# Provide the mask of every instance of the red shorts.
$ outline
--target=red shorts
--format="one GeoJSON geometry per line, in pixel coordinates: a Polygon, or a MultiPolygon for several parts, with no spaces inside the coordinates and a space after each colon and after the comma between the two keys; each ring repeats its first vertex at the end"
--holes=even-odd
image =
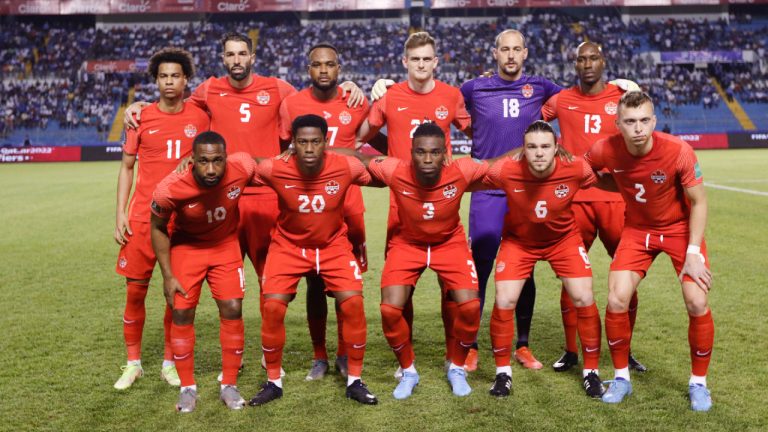
{"type": "Polygon", "coordinates": [[[396,238],[391,241],[388,249],[388,253],[382,273],[381,287],[396,285],[416,285],[421,274],[426,268],[430,268],[437,273],[445,289],[449,290],[466,289],[478,290],[477,274],[471,252],[463,235],[459,235],[445,242],[434,246],[425,246],[409,243],[396,238]]]}
{"type": "Polygon", "coordinates": [[[238,229],[241,255],[249,257],[259,277],[263,274],[266,257],[275,224],[279,214],[276,194],[271,194],[243,195],[238,203],[240,219],[238,229]]]}
{"type": "Polygon", "coordinates": [[[118,259],[116,265],[116,272],[130,279],[142,280],[151,278],[156,261],[156,257],[151,242],[151,224],[138,221],[129,221],[133,236],[126,233],[127,243],[120,248],[118,259]]]}
{"type": "Polygon", "coordinates": [[[323,278],[327,291],[362,291],[362,277],[358,264],[353,255],[351,246],[346,236],[340,236],[323,248],[302,248],[295,245],[289,240],[280,235],[275,235],[270,246],[263,277],[262,289],[263,294],[295,294],[298,282],[303,276],[318,274],[323,278]]]}
{"type": "Polygon", "coordinates": [[[614,255],[620,240],[624,222],[625,210],[625,203],[622,201],[589,201],[587,202],[573,202],[571,207],[575,215],[576,223],[580,231],[586,250],[590,249],[596,237],[599,237],[610,256],[614,255]]]}
{"type": "Polygon", "coordinates": [[[575,232],[549,247],[535,247],[524,245],[507,238],[502,239],[496,262],[495,280],[523,280],[528,278],[531,274],[537,261],[548,261],[551,267],[558,277],[569,278],[592,277],[591,265],[583,243],[579,235],[575,232]]]}
{"type": "Polygon", "coordinates": [[[217,300],[243,299],[245,290],[245,284],[242,258],[237,242],[229,241],[212,247],[203,248],[187,245],[172,246],[171,251],[171,266],[174,275],[187,292],[186,298],[179,294],[175,295],[174,304],[175,309],[187,309],[195,307],[199,301],[203,281],[207,280],[213,298],[217,300]]]}
{"type": "Polygon", "coordinates": [[[390,203],[388,216],[387,223],[387,227],[385,249],[385,257],[386,259],[390,246],[390,242],[394,236],[399,230],[400,224],[398,209],[398,207],[393,193],[390,190],[390,203]]]}
{"type": "Polygon", "coordinates": [[[351,243],[353,254],[358,263],[359,268],[362,273],[366,272],[368,267],[367,256],[367,252],[364,213],[358,213],[356,214],[346,214],[344,218],[346,224],[348,228],[347,236],[350,243],[351,243]]]}
{"type": "MultiPolygon", "coordinates": [[[[661,252],[665,252],[671,259],[677,274],[681,272],[686,256],[689,237],[689,233],[658,235],[632,228],[625,228],[619,245],[610,267],[611,271],[632,270],[644,277],[656,256],[661,252]]],[[[705,265],[709,269],[709,261],[706,249],[706,244],[702,240],[701,253],[705,260],[705,265]]],[[[683,280],[694,282],[691,278],[686,275],[683,280]]]]}

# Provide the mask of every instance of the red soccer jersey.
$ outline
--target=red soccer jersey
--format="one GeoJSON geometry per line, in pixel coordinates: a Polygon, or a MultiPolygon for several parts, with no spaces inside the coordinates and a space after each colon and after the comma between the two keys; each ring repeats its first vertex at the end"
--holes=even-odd
{"type": "Polygon", "coordinates": [[[274,189],[278,196],[278,204],[280,211],[276,227],[278,233],[299,247],[308,248],[324,247],[338,237],[346,234],[346,226],[344,222],[344,199],[350,184],[364,185],[370,181],[370,176],[361,162],[353,157],[326,152],[324,166],[317,176],[307,177],[301,174],[296,163],[296,157],[291,157],[287,162],[275,159],[263,160],[258,166],[254,182],[266,185],[274,189]]]}
{"type": "Polygon", "coordinates": [[[653,146],[649,154],[639,157],[632,156],[628,151],[622,135],[618,134],[597,142],[585,157],[595,170],[610,170],[626,203],[625,226],[660,234],[683,234],[688,232],[688,221],[690,210],[690,204],[683,190],[703,183],[703,177],[694,152],[689,144],[675,136],[659,132],[652,132],[653,146]]]}
{"type": "MultiPolygon", "coordinates": [[[[283,100],[297,91],[289,84],[277,78],[253,75],[253,82],[244,89],[237,89],[231,86],[227,76],[210,78],[195,89],[190,101],[209,111],[211,116],[211,129],[221,134],[226,140],[228,154],[239,152],[246,152],[254,157],[272,157],[280,154],[279,137],[279,108],[283,100]]],[[[264,193],[248,187],[247,193],[264,193]]]]}
{"type": "Polygon", "coordinates": [[[502,189],[506,192],[509,211],[505,217],[503,237],[512,239],[517,242],[534,247],[546,247],[572,234],[578,233],[574,215],[571,209],[571,203],[579,189],[591,186],[597,180],[590,166],[582,159],[577,157],[573,162],[563,162],[556,156],[554,173],[545,178],[533,177],[526,159],[516,160],[509,158],[498,161],[491,167],[483,182],[495,188],[502,189]]]}
{"type": "Polygon", "coordinates": [[[413,131],[421,124],[427,122],[433,122],[440,126],[446,136],[446,144],[449,157],[452,152],[450,141],[450,125],[454,124],[459,130],[464,130],[471,125],[470,115],[466,109],[463,97],[459,90],[442,82],[435,80],[435,87],[431,92],[424,94],[417,93],[409,88],[407,81],[396,84],[390,88],[384,96],[372,106],[368,118],[369,126],[376,128],[387,125],[388,145],[388,154],[399,159],[410,160],[410,155],[413,131]]]}
{"type": "Polygon", "coordinates": [[[205,112],[193,104],[185,103],[180,112],[171,114],[160,111],[156,102],[142,110],[142,121],[138,129],[127,129],[123,150],[127,154],[136,155],[139,163],[135,187],[129,206],[129,219],[135,221],[150,222],[150,205],[155,188],[159,182],[176,168],[180,159],[190,155],[193,141],[196,135],[209,129],[209,117],[205,112]]]}
{"type": "Polygon", "coordinates": [[[395,158],[374,159],[369,165],[369,170],[373,176],[388,185],[396,201],[399,219],[401,225],[393,238],[401,238],[409,243],[437,245],[449,240],[458,235],[465,238],[459,214],[462,196],[470,184],[484,177],[488,170],[488,163],[468,158],[462,158],[443,168],[440,179],[434,186],[426,187],[417,182],[412,162],[395,158]]]}
{"type": "Polygon", "coordinates": [[[280,123],[281,127],[280,138],[287,141],[291,139],[291,122],[300,116],[310,114],[322,116],[328,124],[328,146],[355,149],[356,145],[356,132],[368,115],[369,105],[366,99],[361,107],[348,108],[346,99],[342,99],[343,90],[339,87],[337,91],[337,97],[329,101],[320,101],[313,96],[311,88],[305,89],[286,98],[280,108],[280,123]]]}
{"type": "MultiPolygon", "coordinates": [[[[550,98],[542,108],[542,114],[545,120],[550,121],[556,118],[560,128],[563,147],[575,155],[582,156],[588,151],[596,141],[618,133],[616,121],[619,98],[625,93],[619,87],[612,84],[606,84],[603,91],[595,95],[587,95],[581,92],[580,87],[576,86],[562,91],[550,98]]],[[[597,188],[590,188],[579,191],[574,201],[622,201],[619,193],[605,191],[597,188]]]]}
{"type": "Polygon", "coordinates": [[[237,205],[242,191],[251,181],[255,172],[256,164],[246,152],[233,153],[227,157],[225,174],[219,183],[212,187],[200,186],[195,179],[191,169],[184,174],[172,173],[159,183],[153,195],[152,212],[160,217],[168,218],[175,212],[174,229],[171,238],[172,245],[189,244],[204,247],[210,247],[228,241],[237,241],[237,229],[239,218],[237,205]]]}

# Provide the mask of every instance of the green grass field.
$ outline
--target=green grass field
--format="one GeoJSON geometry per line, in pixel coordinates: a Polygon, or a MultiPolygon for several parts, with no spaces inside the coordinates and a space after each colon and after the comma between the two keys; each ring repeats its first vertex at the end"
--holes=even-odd
{"type": "MultiPolygon", "coordinates": [[[[0,430],[297,430],[421,430],[762,430],[768,428],[765,389],[768,384],[765,335],[768,331],[765,318],[768,256],[768,197],[708,188],[710,215],[707,236],[715,283],[710,299],[716,324],[715,348],[709,379],[715,405],[709,414],[691,413],[687,397],[688,366],[687,321],[679,286],[667,257],[658,259],[640,289],[640,307],[632,351],[650,368],[650,373],[633,376],[635,394],[620,406],[608,406],[583,396],[579,371],[557,375],[548,366],[561,353],[562,333],[559,309],[559,284],[546,264],[537,268],[538,295],[530,348],[547,367],[532,372],[513,365],[513,396],[500,401],[486,394],[495,371],[489,348],[488,323],[491,293],[480,330],[481,356],[479,370],[469,376],[474,393],[463,400],[452,396],[442,370],[443,337],[435,276],[428,272],[418,287],[416,297],[415,346],[422,382],[410,400],[393,400],[395,359],[383,337],[377,304],[388,191],[365,189],[370,268],[364,279],[369,340],[364,377],[381,402],[378,406],[361,406],[343,398],[344,382],[334,373],[317,383],[303,381],[312,355],[301,294],[288,310],[287,329],[285,397],[267,406],[230,413],[218,400],[218,322],[214,302],[205,294],[198,310],[196,368],[200,399],[196,413],[182,416],[173,411],[178,393],[158,378],[162,354],[162,300],[160,280],[153,278],[148,299],[143,360],[146,375],[127,391],[117,392],[112,387],[125,360],[121,320],[124,303],[124,281],[113,271],[118,248],[112,239],[117,162],[0,166],[0,415],[0,430]]],[[[767,149],[698,152],[707,182],[768,192],[767,149]]],[[[244,305],[246,329],[246,368],[238,383],[246,399],[252,396],[265,376],[258,364],[260,353],[256,277],[247,263],[249,288],[244,305]]],[[[599,244],[592,252],[598,307],[604,313],[608,259],[599,244]]],[[[603,342],[602,378],[613,377],[607,347],[603,342]]],[[[335,348],[335,322],[331,311],[329,351],[335,348]]]]}

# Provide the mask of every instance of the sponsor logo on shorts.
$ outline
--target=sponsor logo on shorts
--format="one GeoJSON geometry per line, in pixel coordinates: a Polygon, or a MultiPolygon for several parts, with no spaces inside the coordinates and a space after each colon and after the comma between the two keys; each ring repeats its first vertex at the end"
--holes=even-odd
{"type": "Polygon", "coordinates": [[[444,197],[448,199],[453,198],[457,195],[458,188],[454,185],[450,184],[443,189],[443,193],[444,197]]]}
{"type": "Polygon", "coordinates": [[[128,263],[126,258],[124,257],[120,257],[118,264],[120,268],[124,268],[126,267],[128,263]]]}
{"type": "Polygon", "coordinates": [[[561,198],[561,199],[566,197],[570,191],[569,187],[565,184],[560,184],[555,188],[554,193],[557,198],[561,198]]]}
{"type": "Polygon", "coordinates": [[[328,195],[336,195],[340,190],[340,186],[338,182],[334,180],[331,180],[327,182],[325,186],[325,190],[328,195]]]}
{"type": "Polygon", "coordinates": [[[189,124],[185,126],[184,131],[185,136],[189,138],[194,138],[197,134],[197,129],[194,124],[189,124]]]}
{"type": "Polygon", "coordinates": [[[530,98],[533,96],[534,90],[533,86],[529,84],[525,84],[522,88],[521,90],[522,94],[525,98],[530,98]]]}
{"type": "Polygon", "coordinates": [[[662,184],[666,181],[667,177],[664,171],[662,170],[655,170],[651,175],[651,179],[654,183],[658,184],[662,184]]]}
{"type": "Polygon", "coordinates": [[[265,105],[269,103],[270,99],[270,95],[267,91],[263,90],[258,93],[256,97],[257,101],[260,105],[265,105]]]}
{"type": "Polygon", "coordinates": [[[502,261],[498,261],[496,267],[496,272],[499,273],[504,271],[506,267],[506,263],[502,261]]]}
{"type": "Polygon", "coordinates": [[[227,193],[227,197],[232,200],[236,199],[240,194],[241,190],[239,186],[232,186],[227,193]]]}
{"type": "Polygon", "coordinates": [[[352,115],[347,111],[342,111],[339,115],[339,120],[341,124],[346,125],[350,124],[352,120],[352,115]]]}
{"type": "Polygon", "coordinates": [[[606,103],[604,107],[605,112],[609,115],[614,115],[617,113],[617,109],[618,107],[617,103],[611,101],[607,103],[606,103]]]}
{"type": "Polygon", "coordinates": [[[447,119],[449,115],[449,111],[448,110],[445,106],[441,105],[435,111],[435,115],[438,120],[443,120],[447,119]]]}

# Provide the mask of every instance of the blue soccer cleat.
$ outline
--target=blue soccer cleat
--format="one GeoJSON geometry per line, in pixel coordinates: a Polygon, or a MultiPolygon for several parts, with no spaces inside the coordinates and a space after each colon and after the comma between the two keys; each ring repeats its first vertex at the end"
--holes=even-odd
{"type": "Polygon", "coordinates": [[[689,396],[691,403],[691,409],[695,411],[699,411],[704,412],[708,411],[712,407],[712,402],[710,392],[704,385],[698,384],[690,384],[689,387],[689,396]]]}
{"type": "Polygon", "coordinates": [[[466,379],[467,373],[463,368],[454,368],[448,370],[447,376],[448,380],[451,385],[453,394],[457,396],[468,396],[471,392],[471,388],[468,384],[466,379]]]}
{"type": "Polygon", "coordinates": [[[399,400],[406,399],[412,395],[414,389],[418,384],[420,379],[418,373],[413,372],[403,371],[403,374],[401,378],[399,383],[393,392],[393,397],[399,400]]]}
{"type": "Polygon", "coordinates": [[[606,381],[609,386],[601,398],[603,402],[616,404],[621,402],[627,396],[632,394],[632,386],[631,382],[618,377],[618,379],[606,381]]]}

